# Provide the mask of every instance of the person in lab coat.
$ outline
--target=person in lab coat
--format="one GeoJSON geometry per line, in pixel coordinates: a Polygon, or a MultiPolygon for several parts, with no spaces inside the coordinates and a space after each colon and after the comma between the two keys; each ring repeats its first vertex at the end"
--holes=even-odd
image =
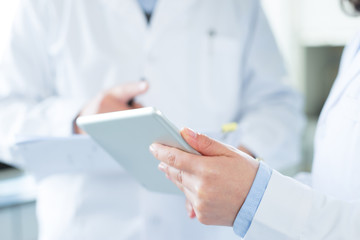
{"type": "MultiPolygon", "coordinates": [[[[315,142],[315,156],[313,170],[313,188],[304,185],[273,170],[263,163],[257,161],[243,152],[188,129],[182,130],[182,135],[192,147],[205,156],[197,156],[157,144],[152,145],[150,149],[162,162],[159,167],[185,194],[192,204],[189,213],[191,217],[197,217],[203,224],[233,226],[234,232],[247,239],[274,239],[281,240],[290,239],[325,240],[340,239],[360,239],[360,85],[360,34],[348,45],[344,51],[338,76],[321,114],[318,125],[315,142]]],[[[348,0],[354,7],[355,11],[360,12],[360,0],[348,0]]]]}
{"type": "MultiPolygon", "coordinates": [[[[10,148],[18,136],[69,136],[76,132],[81,132],[73,122],[79,115],[83,115],[123,110],[145,106],[155,106],[164,112],[177,126],[190,126],[210,134],[230,144],[257,156],[264,156],[273,167],[286,169],[299,161],[300,139],[303,122],[301,111],[301,98],[282,81],[286,74],[280,55],[260,4],[258,0],[211,0],[161,1],[111,0],[22,0],[20,13],[16,19],[9,47],[0,68],[0,158],[11,160],[10,148]],[[221,125],[234,121],[238,123],[237,131],[221,134],[221,125]]],[[[37,213],[40,227],[40,239],[158,239],[226,239],[236,238],[228,228],[207,227],[188,219],[184,206],[185,198],[147,192],[120,168],[105,171],[77,173],[64,173],[50,176],[38,183],[37,213]]]]}

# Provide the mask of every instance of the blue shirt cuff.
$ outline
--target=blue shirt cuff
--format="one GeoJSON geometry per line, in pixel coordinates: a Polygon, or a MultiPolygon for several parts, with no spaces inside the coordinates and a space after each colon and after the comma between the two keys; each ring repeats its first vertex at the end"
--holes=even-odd
{"type": "Polygon", "coordinates": [[[246,199],[237,216],[234,223],[233,228],[234,232],[240,237],[244,238],[251,224],[265,192],[271,176],[272,174],[272,169],[265,164],[261,162],[254,181],[246,199]]]}

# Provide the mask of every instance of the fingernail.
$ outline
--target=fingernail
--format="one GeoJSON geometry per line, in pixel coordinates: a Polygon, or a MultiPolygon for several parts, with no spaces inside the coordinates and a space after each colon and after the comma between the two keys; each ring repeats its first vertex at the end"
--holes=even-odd
{"type": "Polygon", "coordinates": [[[198,133],[197,133],[193,130],[189,128],[186,128],[187,133],[191,138],[196,139],[198,135],[198,133]]]}
{"type": "Polygon", "coordinates": [[[142,80],[139,84],[139,89],[141,90],[145,90],[147,87],[147,82],[143,81],[142,80]]]}
{"type": "Polygon", "coordinates": [[[166,165],[164,163],[160,163],[158,166],[158,169],[163,172],[165,173],[166,171],[166,165]]]}
{"type": "Polygon", "coordinates": [[[155,145],[153,144],[152,143],[149,147],[150,152],[154,154],[155,153],[157,149],[155,145]]]}

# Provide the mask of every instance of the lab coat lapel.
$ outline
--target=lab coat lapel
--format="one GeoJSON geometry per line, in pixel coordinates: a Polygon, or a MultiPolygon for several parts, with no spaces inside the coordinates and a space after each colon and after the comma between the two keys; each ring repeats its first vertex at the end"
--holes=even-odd
{"type": "Polygon", "coordinates": [[[342,79],[342,81],[336,81],[333,86],[328,99],[324,107],[322,116],[323,115],[327,115],[326,114],[330,108],[331,109],[339,100],[343,95],[348,86],[355,80],[357,79],[357,77],[360,73],[360,52],[358,52],[349,66],[346,67],[338,77],[342,79]],[[343,80],[346,79],[345,81],[343,80]]]}
{"type": "Polygon", "coordinates": [[[152,25],[152,29],[156,32],[160,32],[165,31],[172,26],[173,22],[180,18],[183,18],[189,15],[189,8],[190,8],[199,0],[183,0],[179,1],[175,0],[158,0],[158,2],[153,17],[151,25],[152,25]]]}
{"type": "Polygon", "coordinates": [[[131,26],[133,26],[134,29],[139,30],[145,31],[147,29],[147,25],[146,18],[137,0],[102,0],[109,8],[118,13],[120,17],[122,17],[127,21],[122,24],[127,24],[131,26]]]}

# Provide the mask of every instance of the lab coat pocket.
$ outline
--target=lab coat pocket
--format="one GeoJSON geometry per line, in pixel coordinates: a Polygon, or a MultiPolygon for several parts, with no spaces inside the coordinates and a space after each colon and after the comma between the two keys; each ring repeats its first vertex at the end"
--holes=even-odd
{"type": "Polygon", "coordinates": [[[235,106],[234,102],[238,99],[238,95],[240,91],[240,76],[239,78],[241,56],[240,51],[240,43],[238,39],[209,33],[209,34],[204,41],[202,54],[201,89],[201,96],[206,105],[217,111],[224,112],[227,107],[227,112],[229,112],[229,106],[235,106]]]}

